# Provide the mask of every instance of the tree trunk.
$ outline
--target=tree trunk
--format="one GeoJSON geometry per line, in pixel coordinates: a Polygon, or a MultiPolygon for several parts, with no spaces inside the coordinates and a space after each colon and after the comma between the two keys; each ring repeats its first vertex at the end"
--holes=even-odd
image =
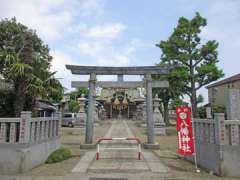
{"type": "Polygon", "coordinates": [[[16,117],[20,117],[21,113],[22,110],[23,112],[25,101],[26,96],[25,93],[25,88],[26,90],[25,82],[19,82],[15,87],[15,94],[14,109],[15,115],[16,117]]]}
{"type": "Polygon", "coordinates": [[[169,110],[168,105],[169,103],[168,102],[164,102],[163,105],[164,110],[163,117],[164,117],[164,121],[168,127],[170,125],[169,116],[169,110]]]}
{"type": "Polygon", "coordinates": [[[199,115],[197,109],[197,101],[196,90],[193,90],[192,93],[191,98],[192,112],[193,117],[198,117],[199,115]]]}
{"type": "MultiPolygon", "coordinates": [[[[194,73],[193,60],[190,60],[190,73],[191,81],[190,80],[191,87],[191,93],[190,97],[192,108],[192,113],[193,117],[198,117],[197,106],[197,100],[196,91],[195,84],[194,73]]],[[[191,50],[190,53],[191,55],[191,50]]]]}

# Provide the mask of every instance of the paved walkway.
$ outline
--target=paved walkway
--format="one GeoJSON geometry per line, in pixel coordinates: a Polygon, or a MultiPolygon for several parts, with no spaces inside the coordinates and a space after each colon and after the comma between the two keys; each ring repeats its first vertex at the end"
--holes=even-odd
{"type": "MultiPolygon", "coordinates": [[[[108,141],[102,143],[101,147],[105,148],[110,147],[123,147],[127,149],[123,150],[116,149],[112,150],[100,150],[100,160],[95,160],[95,151],[87,152],[81,159],[77,165],[73,168],[72,172],[76,174],[87,174],[91,176],[98,177],[104,176],[105,178],[109,177],[116,177],[128,179],[154,179],[155,175],[157,179],[168,176],[167,168],[163,165],[159,158],[150,151],[143,151],[143,156],[141,160],[137,159],[138,155],[136,149],[137,145],[135,141],[117,140],[114,141],[108,141]],[[127,148],[135,148],[131,150],[127,148]]],[[[108,132],[106,133],[105,137],[111,137],[115,138],[124,137],[135,137],[132,133],[125,120],[114,120],[112,125],[108,132]]]]}

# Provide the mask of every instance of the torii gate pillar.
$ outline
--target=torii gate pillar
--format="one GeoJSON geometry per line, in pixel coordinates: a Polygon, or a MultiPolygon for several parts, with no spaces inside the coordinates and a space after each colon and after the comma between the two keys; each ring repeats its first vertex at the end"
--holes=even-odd
{"type": "Polygon", "coordinates": [[[93,137],[94,119],[94,113],[93,113],[95,110],[95,88],[96,78],[96,74],[92,73],[90,75],[89,83],[89,87],[88,104],[87,118],[86,125],[86,131],[85,140],[85,144],[92,144],[93,137]]]}
{"type": "Polygon", "coordinates": [[[151,74],[147,74],[146,76],[145,74],[146,84],[146,104],[147,126],[148,135],[147,138],[147,143],[150,144],[155,144],[155,139],[154,126],[153,113],[153,109],[152,92],[152,81],[151,74]]]}

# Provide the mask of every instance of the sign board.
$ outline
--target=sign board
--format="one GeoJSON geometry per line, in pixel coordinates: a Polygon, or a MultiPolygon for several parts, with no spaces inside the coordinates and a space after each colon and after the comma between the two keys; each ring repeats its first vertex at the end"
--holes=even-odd
{"type": "Polygon", "coordinates": [[[182,106],[176,108],[176,119],[177,125],[176,123],[176,128],[178,135],[178,153],[184,155],[193,155],[194,151],[193,131],[192,126],[191,113],[191,109],[190,107],[182,106]]]}

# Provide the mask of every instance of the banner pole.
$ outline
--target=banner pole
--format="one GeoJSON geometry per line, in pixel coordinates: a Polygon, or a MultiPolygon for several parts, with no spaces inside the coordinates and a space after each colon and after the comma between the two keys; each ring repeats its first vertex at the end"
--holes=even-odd
{"type": "Polygon", "coordinates": [[[197,151],[196,147],[195,134],[195,128],[193,120],[192,107],[191,110],[191,116],[192,126],[193,140],[194,152],[195,150],[194,155],[195,169],[197,173],[200,173],[200,169],[198,169],[197,160],[197,151]]]}

